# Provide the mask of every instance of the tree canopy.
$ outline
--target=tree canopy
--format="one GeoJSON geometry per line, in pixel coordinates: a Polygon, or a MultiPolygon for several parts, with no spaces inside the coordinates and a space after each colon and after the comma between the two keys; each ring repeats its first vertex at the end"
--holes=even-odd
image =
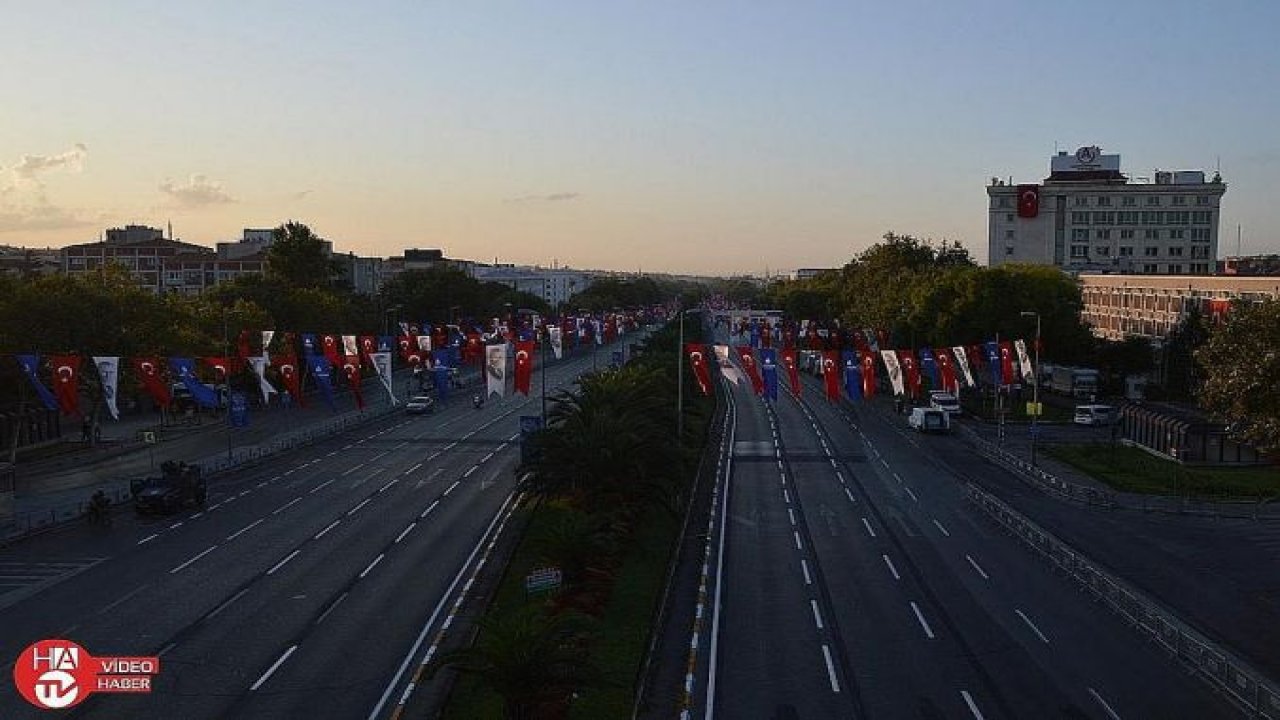
{"type": "Polygon", "coordinates": [[[1213,416],[1229,425],[1235,437],[1249,442],[1264,452],[1280,452],[1280,350],[1280,301],[1268,300],[1260,303],[1234,303],[1224,323],[1210,330],[1207,340],[1195,354],[1195,359],[1205,372],[1205,379],[1198,393],[1201,403],[1213,416]]]}

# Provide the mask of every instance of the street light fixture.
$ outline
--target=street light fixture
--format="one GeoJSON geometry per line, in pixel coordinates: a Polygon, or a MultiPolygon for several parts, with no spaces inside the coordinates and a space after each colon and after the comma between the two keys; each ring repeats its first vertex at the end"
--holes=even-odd
{"type": "Polygon", "coordinates": [[[1036,451],[1038,436],[1038,418],[1041,411],[1038,399],[1038,390],[1041,379],[1040,370],[1041,320],[1040,314],[1035,311],[1023,311],[1019,314],[1023,317],[1036,317],[1036,331],[1033,367],[1033,404],[1036,412],[1032,415],[1031,433],[1030,460],[1032,466],[1036,466],[1036,451]]]}

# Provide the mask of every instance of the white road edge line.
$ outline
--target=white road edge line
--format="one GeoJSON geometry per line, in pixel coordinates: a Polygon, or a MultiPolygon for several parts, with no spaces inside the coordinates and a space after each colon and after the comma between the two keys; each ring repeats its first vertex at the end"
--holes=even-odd
{"type": "Polygon", "coordinates": [[[225,601],[212,611],[205,616],[203,620],[208,620],[216,616],[233,603],[248,593],[250,588],[246,587],[229,599],[225,601]]]}
{"type": "Polygon", "coordinates": [[[967,690],[961,690],[961,695],[969,709],[975,720],[986,720],[977,707],[973,699],[967,690]]]}
{"type": "Polygon", "coordinates": [[[227,542],[233,540],[237,537],[265,521],[265,517],[260,519],[226,537],[227,542]]]}
{"type": "Polygon", "coordinates": [[[882,557],[885,563],[888,567],[892,575],[895,580],[900,580],[901,578],[892,561],[887,554],[882,554],[882,557]]]}
{"type": "Polygon", "coordinates": [[[1097,702],[1101,704],[1108,715],[1113,720],[1122,720],[1116,712],[1104,698],[1092,687],[1088,687],[1087,690],[1097,702]]]}
{"type": "Polygon", "coordinates": [[[990,580],[989,576],[985,572],[971,556],[966,554],[966,558],[970,564],[979,575],[985,580],[990,580]]]}
{"type": "Polygon", "coordinates": [[[823,630],[824,626],[816,600],[817,599],[810,599],[810,603],[816,626],[818,630],[823,630]]]}
{"type": "Polygon", "coordinates": [[[805,585],[812,585],[812,580],[808,566],[806,560],[802,558],[801,563],[802,570],[805,580],[805,585]]]}
{"type": "Polygon", "coordinates": [[[151,541],[157,538],[160,535],[158,534],[153,534],[147,537],[140,540],[135,544],[141,545],[151,541]]]}
{"type": "Polygon", "coordinates": [[[265,683],[269,678],[288,658],[298,647],[296,644],[289,647],[250,688],[251,691],[255,691],[265,683]]]}
{"type": "Polygon", "coordinates": [[[873,529],[866,517],[862,517],[862,522],[867,531],[872,538],[876,537],[876,534],[873,529]]]}
{"type": "Polygon", "coordinates": [[[347,596],[349,592],[343,592],[334,602],[330,604],[328,608],[319,616],[315,622],[316,625],[321,624],[324,620],[347,596]]]}
{"type": "Polygon", "coordinates": [[[931,520],[935,525],[945,536],[950,537],[950,532],[936,519],[931,520]]]}
{"type": "Polygon", "coordinates": [[[300,550],[295,550],[265,573],[270,576],[272,574],[291,560],[300,553],[300,550]]]}
{"type": "Polygon", "coordinates": [[[828,644],[823,643],[822,649],[830,683],[833,692],[840,693],[840,686],[836,676],[835,670],[828,644]]]}
{"type": "Polygon", "coordinates": [[[382,561],[385,556],[385,553],[381,553],[360,573],[359,578],[362,579],[378,564],[382,561]]]}
{"type": "Polygon", "coordinates": [[[328,532],[333,528],[340,524],[341,520],[340,519],[332,522],[332,523],[315,535],[313,536],[313,540],[317,540],[324,536],[328,532]]]}
{"type": "Polygon", "coordinates": [[[916,602],[910,600],[910,605],[922,628],[925,634],[928,639],[935,639],[935,636],[931,628],[924,617],[916,602]]]}
{"type": "Polygon", "coordinates": [[[417,522],[415,521],[407,526],[399,535],[394,542],[397,544],[410,532],[416,527],[417,522]]]}
{"type": "Polygon", "coordinates": [[[170,574],[174,574],[189,566],[217,548],[217,546],[215,545],[198,554],[180,565],[170,570],[170,574]]]}
{"type": "Polygon", "coordinates": [[[1048,644],[1049,640],[1021,609],[1015,609],[1015,613],[1026,623],[1039,638],[1044,643],[1048,644]]]}

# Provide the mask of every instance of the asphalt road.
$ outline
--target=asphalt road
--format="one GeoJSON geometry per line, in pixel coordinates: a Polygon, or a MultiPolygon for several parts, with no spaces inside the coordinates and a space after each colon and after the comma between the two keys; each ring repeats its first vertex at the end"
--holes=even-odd
{"type": "MultiPolygon", "coordinates": [[[[477,411],[467,395],[457,396],[430,416],[393,415],[211,483],[208,507],[159,518],[117,514],[113,527],[74,526],[0,551],[0,570],[11,584],[0,586],[0,657],[6,658],[6,676],[21,650],[36,639],[60,637],[74,640],[95,655],[160,656],[162,668],[149,695],[96,695],[70,712],[84,718],[361,718],[388,715],[401,695],[414,642],[452,598],[458,577],[514,488],[520,416],[540,413],[538,372],[532,397],[493,398],[477,411]]],[[[7,679],[0,694],[0,718],[48,716],[24,702],[7,679]]],[[[593,367],[590,355],[547,368],[551,390],[593,367]]]]}
{"type": "Polygon", "coordinates": [[[740,388],[734,391],[737,420],[729,495],[725,559],[720,576],[721,616],[711,620],[718,632],[705,647],[698,687],[714,686],[693,715],[726,718],[1208,718],[1237,716],[1237,712],[1128,626],[1026,550],[964,499],[961,481],[968,475],[1000,472],[971,454],[938,452],[951,438],[911,434],[900,419],[872,410],[846,410],[828,403],[810,383],[802,403],[785,396],[772,406],[740,388]]]}

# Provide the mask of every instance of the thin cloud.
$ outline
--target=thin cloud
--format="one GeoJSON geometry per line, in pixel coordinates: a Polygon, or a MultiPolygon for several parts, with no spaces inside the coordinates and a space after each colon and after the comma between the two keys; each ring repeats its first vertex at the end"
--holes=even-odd
{"type": "Polygon", "coordinates": [[[0,233],[9,232],[25,232],[70,229],[94,225],[92,221],[80,217],[75,211],[43,202],[17,207],[0,208],[0,233]]]}
{"type": "Polygon", "coordinates": [[[209,180],[205,175],[197,174],[191,176],[188,182],[184,185],[177,185],[168,179],[159,186],[159,190],[167,196],[178,206],[191,208],[232,203],[237,202],[224,189],[221,183],[209,180]]]}
{"type": "Polygon", "coordinates": [[[576,200],[582,196],[577,192],[560,192],[551,194],[537,195],[528,195],[512,198],[508,198],[503,202],[512,203],[551,202],[560,202],[576,200]]]}
{"type": "Polygon", "coordinates": [[[38,174],[64,166],[75,172],[82,171],[84,161],[87,156],[87,149],[84,144],[76,143],[72,149],[56,155],[34,155],[24,154],[16,165],[9,169],[15,180],[21,182],[36,182],[38,174]]]}
{"type": "Polygon", "coordinates": [[[309,189],[293,193],[290,198],[295,201],[300,201],[305,199],[314,191],[309,189]]]}

